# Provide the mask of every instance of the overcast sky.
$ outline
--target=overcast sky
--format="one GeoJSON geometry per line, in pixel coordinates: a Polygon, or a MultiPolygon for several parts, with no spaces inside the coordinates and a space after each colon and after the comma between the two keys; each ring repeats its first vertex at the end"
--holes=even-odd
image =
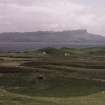
{"type": "Polygon", "coordinates": [[[12,32],[17,31],[21,32],[28,31],[47,30],[55,30],[55,31],[59,30],[63,30],[82,29],[86,29],[90,32],[101,34],[105,35],[105,0],[0,0],[0,32],[12,32]]]}

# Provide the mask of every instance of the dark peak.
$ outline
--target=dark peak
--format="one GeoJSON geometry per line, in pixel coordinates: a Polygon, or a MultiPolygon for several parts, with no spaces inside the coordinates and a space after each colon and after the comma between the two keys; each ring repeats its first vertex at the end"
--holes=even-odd
{"type": "Polygon", "coordinates": [[[43,33],[41,34],[46,33],[46,34],[53,33],[63,33],[61,32],[68,33],[87,33],[87,30],[85,29],[79,29],[77,30],[69,30],[57,31],[41,31],[29,32],[6,32],[0,33],[1,34],[26,34],[39,33],[43,33]]]}
{"type": "Polygon", "coordinates": [[[78,30],[73,30],[70,32],[82,33],[87,33],[87,30],[85,29],[80,29],[78,30]]]}
{"type": "Polygon", "coordinates": [[[76,29],[74,30],[68,30],[56,31],[44,31],[47,32],[87,32],[87,29],[76,29]]]}

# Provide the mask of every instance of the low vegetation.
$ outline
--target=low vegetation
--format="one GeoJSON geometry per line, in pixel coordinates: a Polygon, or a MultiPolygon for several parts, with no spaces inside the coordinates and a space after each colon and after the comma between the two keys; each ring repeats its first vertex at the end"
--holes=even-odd
{"type": "Polygon", "coordinates": [[[47,49],[42,49],[35,51],[30,51],[18,53],[0,53],[0,105],[105,105],[105,52],[104,54],[105,50],[104,48],[77,48],[79,49],[71,48],[63,48],[59,49],[51,48],[45,48],[47,49]]]}

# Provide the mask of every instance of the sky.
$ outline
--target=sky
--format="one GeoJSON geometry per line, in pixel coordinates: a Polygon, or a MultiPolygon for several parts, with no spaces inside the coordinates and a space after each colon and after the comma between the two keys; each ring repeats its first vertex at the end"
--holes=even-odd
{"type": "Polygon", "coordinates": [[[70,30],[83,29],[87,29],[88,31],[88,32],[100,34],[105,36],[105,0],[0,0],[0,32],[22,32],[41,31],[57,31],[70,30]]]}

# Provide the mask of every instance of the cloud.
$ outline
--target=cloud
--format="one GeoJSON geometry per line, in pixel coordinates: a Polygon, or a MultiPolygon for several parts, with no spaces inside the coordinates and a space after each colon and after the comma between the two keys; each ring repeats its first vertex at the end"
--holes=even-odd
{"type": "Polygon", "coordinates": [[[91,32],[93,32],[101,34],[105,34],[104,28],[105,24],[105,17],[104,12],[105,14],[105,10],[104,6],[101,5],[104,3],[105,3],[104,0],[102,0],[102,4],[98,1],[100,0],[92,0],[94,1],[88,0],[46,0],[0,0],[0,32],[7,31],[5,32],[12,31],[28,31],[47,30],[68,30],[80,28],[85,28],[89,30],[91,32]],[[100,5],[100,6],[98,5],[99,3],[100,5]]]}

